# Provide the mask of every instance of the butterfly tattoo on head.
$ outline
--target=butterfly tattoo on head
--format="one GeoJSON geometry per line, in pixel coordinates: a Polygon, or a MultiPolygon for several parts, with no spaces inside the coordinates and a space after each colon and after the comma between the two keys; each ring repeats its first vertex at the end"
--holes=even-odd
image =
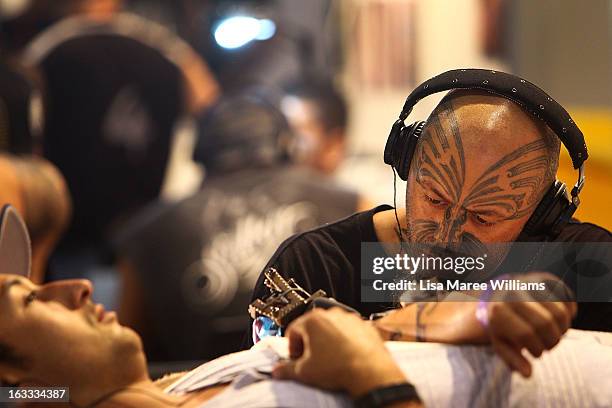
{"type": "Polygon", "coordinates": [[[530,213],[538,203],[542,190],[542,183],[550,176],[550,158],[546,141],[542,138],[524,145],[507,154],[490,166],[472,183],[466,184],[466,170],[465,155],[459,126],[451,101],[446,101],[441,105],[438,114],[432,116],[415,152],[415,162],[411,171],[415,171],[417,183],[426,191],[434,191],[436,195],[426,198],[435,206],[440,206],[444,211],[443,220],[415,219],[410,222],[411,226],[406,234],[412,242],[441,242],[451,244],[470,243],[479,247],[482,243],[474,235],[463,231],[465,225],[471,217],[477,225],[493,225],[481,214],[495,214],[497,222],[505,220],[518,219],[530,213]]]}

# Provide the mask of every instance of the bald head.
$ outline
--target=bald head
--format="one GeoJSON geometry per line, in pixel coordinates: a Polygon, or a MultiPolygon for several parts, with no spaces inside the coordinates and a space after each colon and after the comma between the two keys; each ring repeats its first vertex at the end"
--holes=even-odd
{"type": "Polygon", "coordinates": [[[544,123],[526,113],[512,101],[483,91],[459,90],[448,94],[430,116],[412,161],[407,191],[407,214],[413,240],[443,242],[450,244],[462,242],[505,242],[515,240],[526,221],[554,180],[558,163],[559,141],[544,123]]]}
{"type": "Polygon", "coordinates": [[[476,156],[478,163],[490,163],[494,158],[498,158],[532,142],[540,141],[544,145],[545,151],[549,159],[549,165],[543,179],[545,190],[554,181],[557,170],[560,146],[560,140],[544,122],[523,110],[518,104],[504,97],[480,90],[453,90],[446,95],[431,115],[428,122],[433,123],[440,122],[441,116],[448,119],[453,114],[461,127],[460,134],[465,152],[476,156]]]}

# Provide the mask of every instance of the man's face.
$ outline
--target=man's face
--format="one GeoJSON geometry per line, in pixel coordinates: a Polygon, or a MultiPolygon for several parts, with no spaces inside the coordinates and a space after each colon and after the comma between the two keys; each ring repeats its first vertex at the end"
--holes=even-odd
{"type": "Polygon", "coordinates": [[[323,174],[330,175],[338,168],[344,158],[345,150],[344,135],[341,129],[328,130],[319,120],[315,103],[292,96],[286,96],[281,103],[281,109],[286,116],[292,129],[296,133],[298,161],[323,174]]]}
{"type": "Polygon", "coordinates": [[[116,381],[110,378],[116,376],[118,381],[125,376],[135,376],[143,360],[140,340],[134,332],[119,325],[113,312],[105,312],[103,307],[92,303],[90,297],[93,290],[89,281],[79,280],[65,280],[38,286],[21,276],[0,274],[0,342],[13,350],[15,354],[23,359],[23,367],[12,367],[0,362],[0,376],[12,382],[70,386],[77,388],[89,383],[116,381]]]}
{"type": "MultiPolygon", "coordinates": [[[[486,252],[486,243],[514,242],[538,203],[545,187],[550,164],[549,154],[539,129],[531,119],[510,102],[493,96],[465,95],[446,101],[428,123],[417,148],[411,165],[406,194],[407,228],[406,233],[409,242],[434,244],[444,248],[469,253],[486,252]]],[[[497,254],[488,261],[498,264],[505,254],[497,254]]]]}

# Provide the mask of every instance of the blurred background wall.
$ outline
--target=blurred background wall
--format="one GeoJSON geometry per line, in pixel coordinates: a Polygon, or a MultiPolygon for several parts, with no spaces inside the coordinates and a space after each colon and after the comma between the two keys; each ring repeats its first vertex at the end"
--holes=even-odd
{"type": "MultiPolygon", "coordinates": [[[[512,28],[510,60],[514,71],[538,84],[545,89],[568,109],[585,134],[590,156],[587,167],[589,181],[583,193],[583,204],[577,214],[579,218],[601,224],[610,229],[612,224],[612,214],[609,210],[612,200],[612,108],[612,2],[605,0],[595,0],[584,3],[577,1],[553,1],[547,0],[535,2],[520,0],[515,2],[515,7],[509,21],[512,28]]],[[[559,177],[571,183],[573,176],[568,155],[563,151],[559,177]]]]}

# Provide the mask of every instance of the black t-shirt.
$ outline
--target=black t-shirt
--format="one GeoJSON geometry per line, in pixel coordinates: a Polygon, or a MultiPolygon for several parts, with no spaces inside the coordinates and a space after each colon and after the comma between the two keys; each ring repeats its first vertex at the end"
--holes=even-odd
{"type": "Polygon", "coordinates": [[[176,204],[155,206],[147,209],[129,223],[114,242],[119,257],[129,260],[135,267],[138,279],[143,288],[144,325],[149,329],[143,339],[148,357],[154,360],[208,359],[239,349],[248,319],[247,309],[253,287],[262,268],[283,241],[292,235],[341,218],[357,210],[358,196],[304,169],[276,166],[272,168],[250,169],[227,175],[211,177],[205,180],[202,191],[176,204]]]}
{"type": "MultiPolygon", "coordinates": [[[[358,213],[339,221],[292,237],[281,245],[266,266],[276,268],[282,276],[293,279],[307,291],[311,293],[319,289],[324,290],[328,295],[357,310],[365,316],[395,307],[392,303],[374,303],[361,301],[361,242],[378,242],[373,221],[373,214],[393,208],[385,204],[365,212],[358,213]]],[[[580,303],[578,313],[573,323],[573,328],[612,331],[612,303],[594,303],[580,303]]],[[[556,237],[555,242],[612,242],[612,235],[606,230],[593,224],[573,222],[567,225],[560,235],[556,237]]],[[[269,296],[269,289],[263,284],[264,278],[261,273],[254,290],[252,300],[269,296]]],[[[248,327],[247,345],[253,344],[248,327]]]]}
{"type": "Polygon", "coordinates": [[[73,215],[71,224],[60,245],[61,249],[96,247],[102,244],[111,226],[132,212],[157,199],[165,176],[174,127],[183,111],[184,92],[182,74],[178,65],[159,49],[136,38],[114,31],[113,27],[84,25],[66,34],[51,36],[44,34],[32,45],[38,58],[32,58],[46,80],[46,99],[47,105],[44,135],[44,156],[58,167],[66,179],[73,201],[73,215]]]}

